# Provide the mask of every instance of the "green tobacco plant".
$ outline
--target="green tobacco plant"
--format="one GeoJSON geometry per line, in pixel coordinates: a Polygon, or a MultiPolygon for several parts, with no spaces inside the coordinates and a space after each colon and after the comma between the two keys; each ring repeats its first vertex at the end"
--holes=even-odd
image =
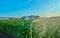
{"type": "Polygon", "coordinates": [[[30,31],[30,22],[32,21],[28,20],[0,20],[0,30],[3,31],[7,32],[8,33],[12,34],[16,36],[16,38],[23,38],[30,37],[30,33],[29,35],[30,31]]]}

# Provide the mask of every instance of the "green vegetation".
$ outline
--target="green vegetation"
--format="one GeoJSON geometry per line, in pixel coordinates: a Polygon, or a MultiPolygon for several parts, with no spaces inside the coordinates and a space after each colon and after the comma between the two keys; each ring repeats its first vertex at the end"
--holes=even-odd
{"type": "Polygon", "coordinates": [[[15,37],[18,38],[25,38],[27,36],[29,38],[30,36],[30,22],[32,21],[28,20],[0,20],[0,30],[3,31],[10,33],[17,36],[15,37]]]}
{"type": "Polygon", "coordinates": [[[32,38],[60,38],[60,20],[40,20],[33,22],[30,20],[0,20],[0,30],[10,33],[17,36],[15,37],[18,38],[31,38],[31,36],[32,34],[32,38]],[[32,33],[31,35],[30,33],[32,29],[32,33]],[[31,25],[32,27],[30,30],[31,25]]]}

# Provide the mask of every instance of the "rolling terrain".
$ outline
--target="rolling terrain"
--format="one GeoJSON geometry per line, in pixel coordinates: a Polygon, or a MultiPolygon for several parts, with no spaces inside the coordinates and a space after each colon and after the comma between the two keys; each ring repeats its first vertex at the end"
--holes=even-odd
{"type": "Polygon", "coordinates": [[[0,38],[2,36],[6,37],[11,36],[11,37],[20,38],[60,38],[60,18],[56,17],[57,18],[53,17],[55,18],[52,17],[50,18],[43,18],[32,20],[0,20],[0,31],[4,31],[2,33],[0,32],[1,33],[0,38]],[[7,36],[7,35],[8,35],[8,36],[7,36]]]}
{"type": "Polygon", "coordinates": [[[31,23],[33,23],[33,26],[32,26],[35,30],[34,31],[36,34],[34,38],[38,38],[36,37],[41,38],[60,38],[60,20],[57,16],[57,18],[43,18],[35,20],[31,23]]]}

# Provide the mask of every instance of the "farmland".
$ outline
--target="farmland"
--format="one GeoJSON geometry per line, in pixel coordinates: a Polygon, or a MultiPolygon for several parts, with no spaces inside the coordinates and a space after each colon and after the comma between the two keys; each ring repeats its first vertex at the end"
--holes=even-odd
{"type": "Polygon", "coordinates": [[[0,20],[0,31],[2,31],[12,34],[10,35],[14,35],[14,37],[19,38],[60,38],[60,20],[56,19],[52,20],[54,19],[40,19],[38,20],[32,20],[34,21],[28,20],[0,20]]]}
{"type": "Polygon", "coordinates": [[[9,34],[9,36],[14,35],[14,37],[19,38],[25,38],[27,34],[27,37],[31,36],[30,35],[30,22],[32,21],[27,20],[29,21],[25,20],[0,20],[0,31],[2,31],[8,34],[2,35],[4,36],[9,34]]]}
{"type": "Polygon", "coordinates": [[[37,35],[33,34],[35,37],[33,38],[38,38],[36,37],[41,38],[60,38],[60,20],[54,19],[55,20],[51,19],[41,19],[36,21],[35,19],[33,22],[34,31],[36,34],[37,35]]]}

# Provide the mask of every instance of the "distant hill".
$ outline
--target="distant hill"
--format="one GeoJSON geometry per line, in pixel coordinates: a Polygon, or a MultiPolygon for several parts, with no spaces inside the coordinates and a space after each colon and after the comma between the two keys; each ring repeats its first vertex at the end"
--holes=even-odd
{"type": "Polygon", "coordinates": [[[38,16],[30,15],[32,16],[26,16],[20,18],[23,20],[31,20],[40,19],[40,17],[38,16]]]}
{"type": "Polygon", "coordinates": [[[56,20],[60,20],[60,16],[55,16],[57,17],[51,17],[48,19],[56,20]]]}
{"type": "Polygon", "coordinates": [[[0,20],[12,20],[13,18],[13,20],[18,18],[10,17],[0,17],[0,20]]]}
{"type": "Polygon", "coordinates": [[[41,17],[33,15],[29,16],[24,16],[20,18],[8,17],[0,17],[0,20],[7,20],[14,19],[12,20],[17,19],[28,20],[34,20],[43,19],[47,19],[56,20],[60,20],[60,16],[52,17],[41,17]]]}

